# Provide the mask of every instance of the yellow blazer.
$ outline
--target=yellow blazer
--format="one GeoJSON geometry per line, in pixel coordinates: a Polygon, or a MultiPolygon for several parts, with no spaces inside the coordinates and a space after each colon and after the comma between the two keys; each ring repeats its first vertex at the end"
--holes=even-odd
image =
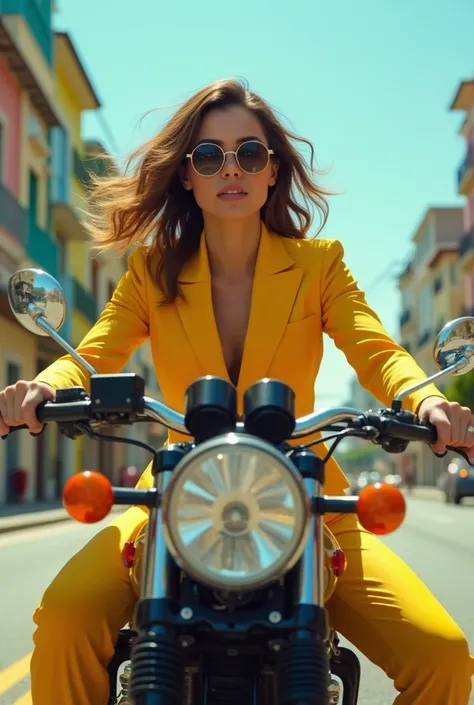
{"type": "MultiPolygon", "coordinates": [[[[427,377],[410,355],[390,338],[343,261],[343,248],[339,241],[319,239],[309,240],[286,239],[270,232],[263,225],[256,266],[249,324],[237,390],[241,412],[243,392],[250,384],[264,377],[280,379],[292,387],[296,394],[296,409],[298,417],[310,413],[315,405],[314,386],[323,355],[323,332],[330,336],[355,370],[362,385],[384,404],[388,404],[400,390],[427,377]]],[[[214,316],[211,294],[211,279],[205,237],[203,233],[199,251],[184,265],[179,278],[186,300],[179,299],[174,305],[158,306],[162,294],[146,268],[146,247],[137,247],[131,255],[128,268],[99,319],[76,349],[99,373],[115,373],[120,371],[136,348],[150,337],[154,366],[166,403],[182,412],[186,387],[195,379],[206,374],[228,377],[214,316]]],[[[70,356],[63,356],[36,377],[57,389],[77,385],[88,388],[88,376],[70,356]]],[[[326,494],[341,494],[348,484],[338,464],[332,459],[326,466],[326,494]]],[[[405,399],[405,407],[415,412],[423,399],[431,395],[442,396],[435,386],[429,386],[405,399]]],[[[151,474],[145,471],[140,486],[151,484],[151,474]]],[[[171,442],[181,439],[179,433],[171,432],[169,438],[171,442]]],[[[314,448],[324,454],[322,444],[314,448]]]]}

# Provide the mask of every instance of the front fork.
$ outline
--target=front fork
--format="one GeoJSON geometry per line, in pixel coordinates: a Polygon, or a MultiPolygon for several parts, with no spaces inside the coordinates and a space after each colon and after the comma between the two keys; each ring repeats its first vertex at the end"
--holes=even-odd
{"type": "MultiPolygon", "coordinates": [[[[170,565],[171,561],[164,537],[162,507],[158,504],[150,509],[147,532],[142,594],[136,613],[135,626],[137,633],[131,652],[131,670],[129,690],[133,705],[181,705],[183,696],[184,668],[182,652],[173,633],[163,624],[160,606],[169,604],[171,597],[170,565]]],[[[295,615],[297,627],[286,645],[280,653],[278,669],[278,685],[281,701],[291,705],[329,705],[329,660],[327,648],[328,628],[324,600],[324,523],[321,515],[312,514],[310,518],[310,533],[301,560],[297,604],[295,615]]],[[[320,495],[324,478],[324,467],[321,460],[312,452],[294,456],[295,466],[303,473],[305,488],[310,498],[320,495]]],[[[154,483],[159,498],[165,491],[180,456],[179,451],[170,446],[160,451],[153,467],[154,483]]]]}
{"type": "MultiPolygon", "coordinates": [[[[324,523],[321,515],[312,514],[310,518],[310,533],[301,559],[298,589],[297,606],[295,612],[297,628],[281,653],[277,676],[281,701],[293,705],[330,705],[329,694],[329,659],[327,646],[328,630],[326,611],[324,607],[324,523]]],[[[311,498],[321,495],[322,484],[314,471],[303,477],[307,495],[311,498]]],[[[314,457],[316,469],[319,465],[319,458],[314,457]]],[[[298,468],[298,456],[294,461],[298,468]]]]}
{"type": "Polygon", "coordinates": [[[163,619],[165,611],[171,600],[172,587],[170,577],[171,560],[165,540],[163,528],[163,512],[160,499],[167,487],[175,467],[183,455],[181,450],[170,446],[163,449],[157,454],[152,469],[157,496],[157,505],[150,508],[144,554],[141,598],[138,603],[134,623],[137,633],[131,649],[131,670],[129,682],[129,694],[133,705],[182,705],[184,678],[184,663],[181,649],[169,626],[165,625],[163,619]]]}

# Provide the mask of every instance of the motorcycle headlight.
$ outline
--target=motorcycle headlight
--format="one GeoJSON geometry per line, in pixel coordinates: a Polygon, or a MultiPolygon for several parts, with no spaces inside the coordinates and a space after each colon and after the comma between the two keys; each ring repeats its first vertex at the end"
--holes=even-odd
{"type": "Polygon", "coordinates": [[[175,470],[163,498],[163,516],[167,542],[169,549],[181,567],[197,580],[212,587],[230,590],[254,589],[277,579],[294,565],[302,554],[309,524],[310,503],[300,475],[289,460],[273,447],[257,438],[248,435],[231,433],[202,443],[181,460],[175,470]]]}

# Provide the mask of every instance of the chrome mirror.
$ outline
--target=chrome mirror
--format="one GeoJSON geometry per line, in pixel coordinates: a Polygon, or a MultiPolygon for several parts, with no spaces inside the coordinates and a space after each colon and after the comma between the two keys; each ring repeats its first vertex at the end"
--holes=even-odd
{"type": "Polygon", "coordinates": [[[34,334],[51,337],[67,352],[90,374],[96,374],[95,369],[74,350],[58,333],[66,318],[66,301],[62,287],[54,277],[40,269],[29,268],[17,271],[10,278],[8,284],[8,298],[11,309],[16,318],[22,326],[34,334]]]}
{"type": "Polygon", "coordinates": [[[464,375],[474,369],[474,317],[460,317],[449,322],[442,328],[435,341],[433,351],[433,355],[436,366],[440,370],[445,370],[458,362],[465,361],[465,364],[461,365],[451,372],[454,375],[464,375]]]}
{"type": "Polygon", "coordinates": [[[36,335],[47,336],[51,335],[46,326],[42,325],[44,320],[55,332],[60,329],[66,317],[66,303],[64,293],[61,286],[53,276],[39,269],[21,269],[10,277],[8,284],[8,296],[10,307],[16,318],[23,327],[36,335]]]}
{"type": "Polygon", "coordinates": [[[404,390],[397,395],[392,405],[392,409],[399,411],[401,407],[401,401],[408,395],[423,388],[429,384],[449,375],[464,375],[474,369],[474,317],[460,317],[447,323],[438,334],[433,347],[433,355],[435,363],[439,371],[430,377],[404,390]]]}

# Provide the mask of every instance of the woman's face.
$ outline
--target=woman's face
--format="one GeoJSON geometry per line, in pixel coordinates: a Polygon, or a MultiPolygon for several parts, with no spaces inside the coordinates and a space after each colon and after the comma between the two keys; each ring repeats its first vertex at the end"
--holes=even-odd
{"type": "MultiPolygon", "coordinates": [[[[224,165],[216,175],[205,176],[196,172],[191,163],[191,159],[187,159],[184,175],[183,184],[186,189],[193,190],[196,201],[205,216],[209,215],[221,219],[228,220],[242,219],[258,213],[267,200],[268,188],[275,184],[278,170],[276,160],[269,159],[264,169],[258,173],[248,173],[241,168],[234,154],[226,154],[224,165]]],[[[216,109],[209,112],[204,118],[195,141],[190,147],[189,153],[198,145],[203,142],[221,146],[224,152],[236,151],[241,143],[256,140],[271,149],[258,118],[242,106],[232,106],[224,109],[216,109]]]]}

